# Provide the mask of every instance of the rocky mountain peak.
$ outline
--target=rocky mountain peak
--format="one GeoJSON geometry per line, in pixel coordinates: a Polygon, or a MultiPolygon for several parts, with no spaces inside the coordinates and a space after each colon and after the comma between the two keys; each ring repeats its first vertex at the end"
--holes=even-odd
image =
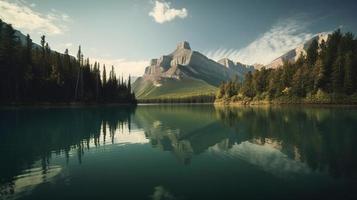
{"type": "Polygon", "coordinates": [[[182,41],[184,42],[180,42],[177,46],[177,50],[182,49],[192,50],[191,49],[190,44],[186,41],[182,41]]]}

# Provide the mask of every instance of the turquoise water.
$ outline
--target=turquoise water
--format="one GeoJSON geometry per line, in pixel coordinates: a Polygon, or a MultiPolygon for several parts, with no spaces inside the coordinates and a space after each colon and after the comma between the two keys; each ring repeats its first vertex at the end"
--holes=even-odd
{"type": "Polygon", "coordinates": [[[210,105],[147,105],[134,108],[126,107],[48,108],[0,108],[0,199],[186,199],[357,199],[357,109],[349,107],[260,107],[216,108],[210,105]]]}

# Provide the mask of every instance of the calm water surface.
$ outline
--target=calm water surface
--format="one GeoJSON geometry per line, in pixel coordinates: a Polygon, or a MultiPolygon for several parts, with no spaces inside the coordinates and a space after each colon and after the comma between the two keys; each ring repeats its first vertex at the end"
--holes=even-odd
{"type": "Polygon", "coordinates": [[[156,199],[357,199],[357,109],[348,107],[330,108],[302,107],[269,107],[216,108],[209,105],[160,105],[155,106],[88,108],[0,108],[0,199],[156,199]]]}

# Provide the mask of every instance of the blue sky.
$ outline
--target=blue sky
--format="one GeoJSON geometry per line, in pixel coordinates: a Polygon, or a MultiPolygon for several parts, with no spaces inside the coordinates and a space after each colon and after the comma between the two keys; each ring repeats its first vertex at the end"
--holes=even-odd
{"type": "Polygon", "coordinates": [[[292,1],[280,0],[272,0],[268,1],[258,0],[160,0],[60,0],[0,0],[0,17],[24,33],[29,33],[35,42],[39,42],[40,34],[46,34],[50,47],[61,52],[67,47],[74,56],[80,43],[86,56],[100,61],[108,65],[115,64],[117,73],[140,75],[150,59],[169,53],[174,50],[177,43],[184,40],[189,41],[192,48],[199,51],[216,60],[225,57],[248,64],[261,63],[265,64],[318,33],[332,31],[340,27],[345,31],[351,31],[357,33],[356,13],[357,1],[329,0],[292,1]]]}

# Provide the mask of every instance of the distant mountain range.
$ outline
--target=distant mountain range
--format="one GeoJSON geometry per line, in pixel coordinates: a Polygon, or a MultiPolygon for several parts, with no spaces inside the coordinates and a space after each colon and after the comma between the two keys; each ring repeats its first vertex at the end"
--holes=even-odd
{"type": "Polygon", "coordinates": [[[133,85],[134,91],[138,99],[176,98],[212,94],[214,94],[218,86],[223,82],[231,79],[236,76],[243,78],[245,73],[255,70],[253,66],[245,65],[240,63],[236,63],[228,59],[223,59],[217,62],[213,61],[197,51],[192,50],[188,42],[185,41],[178,44],[176,49],[170,54],[162,56],[158,59],[151,59],[150,66],[146,67],[144,75],[136,80],[133,85]]]}

